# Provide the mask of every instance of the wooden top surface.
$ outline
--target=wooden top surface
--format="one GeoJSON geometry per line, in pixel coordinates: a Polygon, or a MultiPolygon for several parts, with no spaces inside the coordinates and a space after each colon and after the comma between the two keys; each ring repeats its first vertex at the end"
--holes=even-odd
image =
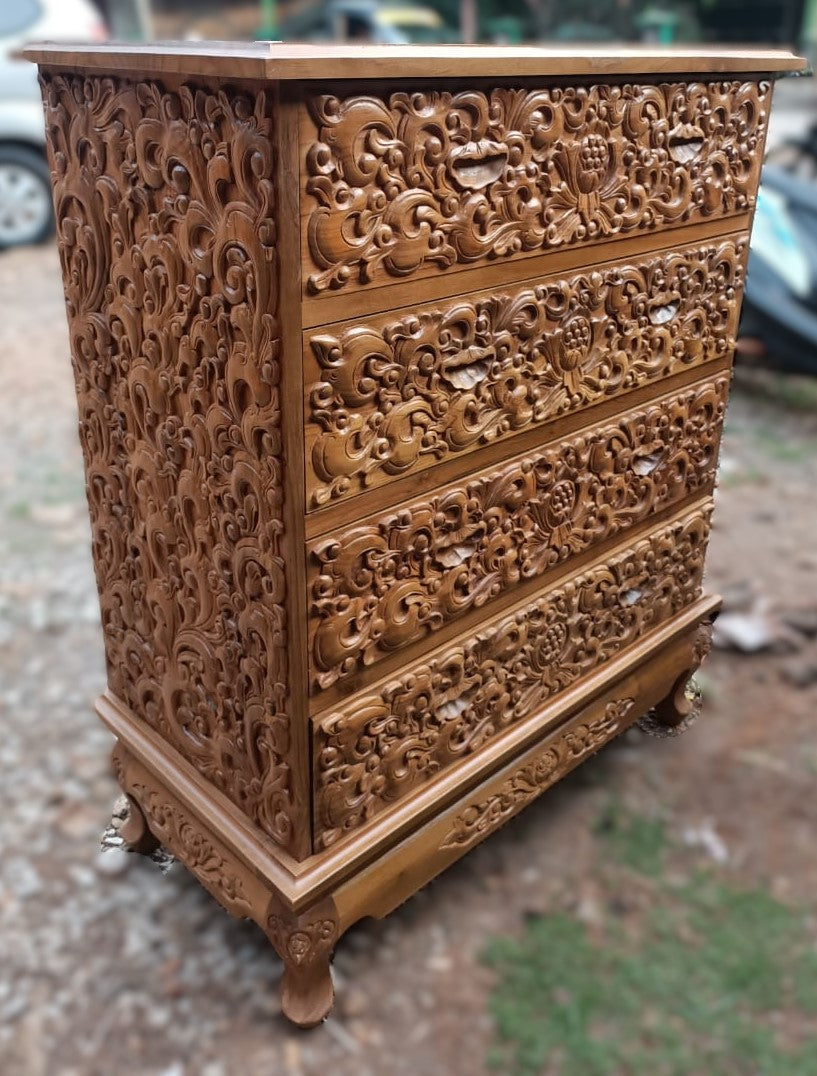
{"type": "Polygon", "coordinates": [[[418,77],[533,76],[537,77],[747,73],[778,73],[805,69],[806,60],[786,50],[730,47],[657,49],[626,45],[607,47],[516,47],[451,45],[429,46],[322,44],[267,42],[210,42],[172,42],[138,45],[112,43],[103,45],[32,44],[21,51],[24,57],[43,66],[159,74],[211,75],[223,78],[265,78],[274,80],[389,79],[418,77]]]}

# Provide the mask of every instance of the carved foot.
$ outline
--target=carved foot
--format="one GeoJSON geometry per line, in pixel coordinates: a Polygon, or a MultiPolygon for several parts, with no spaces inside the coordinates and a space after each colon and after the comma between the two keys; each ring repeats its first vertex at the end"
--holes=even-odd
{"type": "Polygon", "coordinates": [[[160,843],[149,829],[145,816],[142,810],[132,797],[125,795],[127,809],[124,817],[117,829],[126,849],[130,851],[145,855],[150,855],[160,847],[160,843]]]}
{"type": "Polygon", "coordinates": [[[700,715],[702,703],[701,691],[693,677],[685,673],[672,692],[637,723],[639,728],[649,735],[660,737],[673,737],[681,735],[691,727],[700,715]]]}
{"type": "Polygon", "coordinates": [[[677,680],[671,692],[638,722],[638,727],[647,734],[659,737],[672,737],[682,735],[700,716],[702,705],[702,693],[693,675],[708,653],[711,644],[712,624],[706,621],[699,626],[693,648],[693,664],[677,680]]]}
{"type": "Polygon", "coordinates": [[[141,807],[125,788],[124,767],[125,748],[118,741],[112,752],[112,765],[122,792],[114,807],[111,823],[103,836],[103,846],[117,844],[129,851],[149,856],[158,852],[160,843],[150,830],[146,817],[141,807]],[[111,839],[105,840],[111,834],[111,839]]]}
{"type": "Polygon", "coordinates": [[[337,919],[330,901],[312,908],[299,916],[285,913],[273,913],[268,918],[267,934],[284,964],[281,992],[282,1011],[289,1020],[303,1028],[312,1028],[326,1018],[332,1007],[334,992],[330,964],[333,949],[338,937],[337,919]]]}

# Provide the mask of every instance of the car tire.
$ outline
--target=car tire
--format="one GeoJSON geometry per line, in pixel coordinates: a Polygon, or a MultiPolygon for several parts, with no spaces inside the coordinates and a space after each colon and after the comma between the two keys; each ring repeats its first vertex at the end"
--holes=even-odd
{"type": "Polygon", "coordinates": [[[41,242],[54,232],[54,219],[49,168],[44,154],[35,149],[16,145],[0,144],[0,249],[41,242]]]}

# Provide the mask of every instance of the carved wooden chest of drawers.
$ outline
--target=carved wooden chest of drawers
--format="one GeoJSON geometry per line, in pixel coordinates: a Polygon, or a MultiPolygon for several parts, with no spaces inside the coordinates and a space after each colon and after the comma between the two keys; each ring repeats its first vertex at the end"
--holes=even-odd
{"type": "Polygon", "coordinates": [[[244,47],[29,49],[40,66],[108,671],[99,713],[116,735],[115,770],[131,804],[124,836],[138,851],[163,842],[232,913],[256,920],[284,960],[283,1009],[301,1025],[319,1021],[332,1003],[329,957],[342,931],[362,916],[384,914],[648,710],[653,725],[676,726],[691,710],[686,681],[703,657],[718,599],[701,594],[713,485],[774,74],[802,65],[790,53],[568,53],[523,49],[355,49],[260,45],[244,47]]]}

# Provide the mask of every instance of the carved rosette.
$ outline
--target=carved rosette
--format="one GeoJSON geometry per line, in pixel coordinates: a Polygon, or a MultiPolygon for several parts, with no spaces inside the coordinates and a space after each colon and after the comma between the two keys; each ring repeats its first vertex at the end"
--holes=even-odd
{"type": "Polygon", "coordinates": [[[302,913],[280,910],[272,900],[266,926],[267,936],[284,962],[284,973],[282,981],[282,1005],[285,1015],[299,1026],[306,1027],[314,1026],[325,1018],[331,1007],[334,993],[329,961],[339,935],[339,920],[333,899],[327,898],[302,913]]]}
{"type": "Polygon", "coordinates": [[[394,315],[363,321],[339,331],[314,333],[307,358],[306,422],[309,499],[313,509],[479,446],[489,444],[697,364],[725,356],[732,350],[744,279],[745,239],[647,258],[545,284],[424,309],[395,320],[394,315]]]}
{"type": "Polygon", "coordinates": [[[292,783],[289,762],[279,380],[278,276],[273,175],[274,91],[269,88],[210,87],[191,82],[168,88],[158,81],[43,73],[41,80],[84,454],[110,689],[282,846],[293,848],[292,783]]]}
{"type": "Polygon", "coordinates": [[[726,373],[711,382],[640,409],[590,433],[578,434],[481,476],[445,487],[432,497],[373,517],[313,542],[309,545],[310,643],[313,690],[324,689],[393,652],[444,627],[469,610],[481,606],[518,583],[545,574],[550,568],[693,494],[712,487],[729,382],[726,373]]]}
{"type": "Polygon", "coordinates": [[[575,725],[552,742],[533,760],[520,767],[506,779],[498,790],[483,800],[464,809],[454,820],[450,829],[441,842],[441,848],[458,848],[464,851],[480,841],[489,833],[502,825],[543,792],[564,777],[571,770],[624,730],[633,720],[632,709],[635,699],[625,698],[608,703],[601,717],[575,725]]]}
{"type": "Polygon", "coordinates": [[[271,914],[267,921],[267,932],[272,943],[283,959],[298,967],[304,967],[321,959],[331,952],[338,938],[338,923],[336,917],[314,918],[315,912],[311,911],[308,916],[299,917],[293,914],[271,914]]]}
{"type": "Polygon", "coordinates": [[[693,660],[697,670],[708,656],[711,649],[714,630],[714,620],[703,621],[698,627],[693,647],[693,660]]]}
{"type": "Polygon", "coordinates": [[[464,643],[442,650],[375,692],[359,695],[350,709],[329,712],[315,721],[315,825],[318,847],[328,847],[463,758],[480,750],[486,743],[512,725],[536,714],[547,701],[700,597],[711,504],[668,525],[496,621],[464,643]]]}
{"type": "Polygon", "coordinates": [[[752,208],[763,154],[770,83],[732,81],[500,88],[489,90],[394,92],[388,97],[315,95],[307,104],[312,129],[306,138],[308,228],[305,253],[313,269],[305,284],[310,293],[424,275],[436,270],[631,235],[736,214],[752,208]]]}

